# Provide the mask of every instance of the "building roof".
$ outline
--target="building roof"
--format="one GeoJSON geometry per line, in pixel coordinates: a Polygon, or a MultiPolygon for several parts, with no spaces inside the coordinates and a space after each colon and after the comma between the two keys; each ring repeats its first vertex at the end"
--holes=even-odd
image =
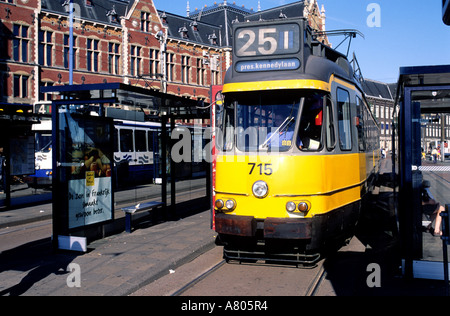
{"type": "Polygon", "coordinates": [[[394,99],[393,95],[388,84],[376,81],[369,79],[365,79],[362,84],[363,89],[367,96],[372,97],[385,99],[392,100],[394,99]]]}
{"type": "Polygon", "coordinates": [[[254,13],[249,15],[245,17],[245,20],[254,21],[264,20],[266,21],[270,20],[274,20],[282,18],[290,18],[303,17],[304,7],[304,1],[300,1],[284,5],[266,10],[254,13]]]}
{"type": "Polygon", "coordinates": [[[212,6],[201,8],[203,9],[199,10],[198,9],[191,13],[189,17],[198,21],[199,21],[218,26],[222,29],[221,30],[218,40],[219,43],[222,43],[222,46],[231,46],[231,29],[233,22],[237,19],[243,21],[245,17],[254,12],[243,7],[240,7],[235,4],[228,4],[227,0],[222,3],[218,4],[217,3],[212,6]]]}
{"type": "Polygon", "coordinates": [[[279,19],[281,16],[289,18],[303,16],[304,2],[300,1],[278,7],[256,12],[252,9],[248,9],[244,7],[238,7],[235,3],[231,4],[226,0],[222,3],[217,3],[212,6],[202,8],[201,10],[196,10],[189,15],[190,18],[210,24],[220,26],[221,30],[219,42],[221,42],[223,46],[231,46],[232,24],[237,22],[252,21],[257,21],[261,19],[270,20],[279,19]]]}
{"type": "Polygon", "coordinates": [[[168,34],[169,38],[178,38],[183,40],[211,46],[212,45],[220,45],[220,41],[219,38],[221,31],[220,27],[200,21],[194,20],[188,17],[184,17],[170,13],[158,11],[164,26],[168,28],[168,34]]]}
{"type": "MultiPolygon", "coordinates": [[[[93,21],[116,25],[120,25],[120,17],[125,16],[126,14],[131,8],[135,1],[133,0],[73,0],[74,11],[75,17],[79,16],[84,20],[93,21]]],[[[69,0],[42,0],[42,10],[47,11],[54,12],[59,14],[68,15],[69,7],[69,0]]]]}

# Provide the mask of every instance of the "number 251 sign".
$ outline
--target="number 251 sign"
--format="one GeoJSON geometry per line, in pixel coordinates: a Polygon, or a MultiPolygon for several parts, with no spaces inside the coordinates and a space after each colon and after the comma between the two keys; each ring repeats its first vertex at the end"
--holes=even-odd
{"type": "Polygon", "coordinates": [[[240,28],[236,30],[235,39],[235,52],[238,57],[267,56],[274,55],[297,54],[300,49],[300,28],[298,24],[292,23],[291,24],[271,25],[248,27],[240,28]]]}

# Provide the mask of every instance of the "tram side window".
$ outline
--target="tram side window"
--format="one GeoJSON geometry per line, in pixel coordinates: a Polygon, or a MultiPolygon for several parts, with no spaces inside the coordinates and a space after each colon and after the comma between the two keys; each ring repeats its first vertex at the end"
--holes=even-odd
{"type": "Polygon", "coordinates": [[[322,146],[322,136],[323,114],[323,107],[325,96],[321,94],[316,93],[309,96],[305,97],[301,118],[298,137],[297,143],[300,149],[304,151],[316,151],[321,150],[322,146]]]}
{"type": "Polygon", "coordinates": [[[148,143],[148,150],[149,152],[153,152],[154,148],[153,150],[153,140],[154,132],[148,131],[147,137],[148,143]]]}
{"type": "Polygon", "coordinates": [[[121,152],[133,152],[133,130],[127,129],[121,129],[120,132],[120,146],[121,152]]]}
{"type": "Polygon", "coordinates": [[[350,99],[349,92],[343,89],[339,88],[337,90],[337,108],[338,114],[339,134],[339,138],[340,146],[341,150],[352,150],[351,124],[351,120],[350,99]]]}
{"type": "Polygon", "coordinates": [[[356,119],[355,117],[356,122],[355,122],[358,134],[358,138],[359,150],[361,151],[365,151],[366,147],[365,138],[365,119],[363,115],[363,110],[364,104],[362,100],[358,97],[356,97],[356,119]]]}
{"type": "Polygon", "coordinates": [[[216,147],[222,151],[231,151],[233,147],[234,137],[234,117],[235,101],[231,99],[231,103],[229,100],[223,107],[216,107],[216,147]]]}
{"type": "Polygon", "coordinates": [[[324,121],[325,126],[326,130],[326,145],[328,150],[331,151],[335,148],[336,142],[334,123],[333,114],[333,109],[330,97],[327,97],[324,121]]]}
{"type": "Polygon", "coordinates": [[[116,127],[114,130],[114,152],[119,152],[119,146],[118,144],[119,138],[118,134],[119,136],[118,130],[116,127]]]}
{"type": "Polygon", "coordinates": [[[147,151],[147,144],[146,135],[146,131],[142,130],[136,130],[135,133],[135,146],[136,152],[143,152],[147,151]]]}

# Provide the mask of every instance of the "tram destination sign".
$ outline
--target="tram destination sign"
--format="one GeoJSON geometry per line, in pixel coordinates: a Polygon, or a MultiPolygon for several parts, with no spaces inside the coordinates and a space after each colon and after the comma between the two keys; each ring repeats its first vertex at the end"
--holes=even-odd
{"type": "Polygon", "coordinates": [[[297,70],[300,66],[300,61],[296,58],[291,58],[289,59],[262,60],[240,62],[236,63],[236,70],[239,72],[252,72],[265,71],[288,70],[297,70]]]}

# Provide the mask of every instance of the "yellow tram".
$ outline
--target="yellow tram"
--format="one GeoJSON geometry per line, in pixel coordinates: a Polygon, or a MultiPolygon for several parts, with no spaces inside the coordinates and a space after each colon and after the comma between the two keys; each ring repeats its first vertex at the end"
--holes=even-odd
{"type": "Polygon", "coordinates": [[[364,197],[371,189],[378,172],[380,155],[379,140],[379,129],[370,111],[361,88],[346,57],[340,53],[318,42],[304,19],[285,19],[268,22],[252,22],[233,24],[233,66],[228,70],[222,92],[224,102],[215,106],[215,122],[216,126],[214,176],[214,223],[219,242],[224,245],[224,257],[228,260],[256,260],[261,259],[292,262],[300,264],[313,264],[319,259],[321,249],[353,235],[364,197]]]}

